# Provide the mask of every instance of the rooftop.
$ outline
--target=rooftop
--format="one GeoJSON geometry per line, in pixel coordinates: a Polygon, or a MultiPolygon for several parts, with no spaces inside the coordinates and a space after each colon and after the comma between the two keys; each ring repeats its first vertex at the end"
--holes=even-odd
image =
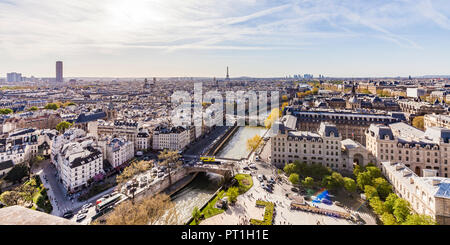
{"type": "Polygon", "coordinates": [[[78,225],[78,223],[62,218],[45,213],[33,210],[20,206],[13,206],[0,209],[0,225],[78,225]]]}

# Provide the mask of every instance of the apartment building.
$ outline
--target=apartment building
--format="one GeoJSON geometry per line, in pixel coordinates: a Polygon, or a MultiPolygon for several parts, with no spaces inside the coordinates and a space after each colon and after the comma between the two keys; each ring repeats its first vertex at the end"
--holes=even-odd
{"type": "Polygon", "coordinates": [[[278,126],[272,127],[278,130],[273,132],[271,139],[271,163],[279,168],[283,168],[287,164],[296,161],[296,160],[310,164],[320,164],[338,170],[347,169],[346,164],[341,161],[341,137],[336,126],[330,123],[322,122],[317,133],[315,133],[304,131],[297,131],[289,127],[289,122],[285,121],[283,124],[283,122],[277,122],[278,126]]]}
{"type": "Polygon", "coordinates": [[[415,213],[433,216],[437,222],[442,225],[450,225],[450,178],[436,177],[437,171],[435,170],[423,169],[423,177],[419,177],[404,164],[402,163],[386,161],[381,163],[382,172],[394,188],[396,194],[400,197],[407,200],[415,213]]]}
{"type": "Polygon", "coordinates": [[[370,114],[354,113],[346,111],[339,112],[327,110],[308,111],[290,107],[286,107],[285,112],[286,115],[292,115],[297,118],[296,125],[296,129],[302,131],[317,132],[321,123],[324,122],[328,122],[334,124],[337,128],[343,139],[351,139],[358,142],[364,146],[366,145],[365,132],[371,123],[388,124],[398,122],[405,120],[403,113],[379,114],[370,114]]]}
{"type": "Polygon", "coordinates": [[[104,155],[112,167],[116,168],[134,157],[134,142],[128,141],[124,138],[109,138],[104,141],[98,143],[100,145],[104,144],[104,155]]]}
{"type": "Polygon", "coordinates": [[[367,149],[375,158],[378,164],[385,161],[397,162],[401,162],[414,171],[417,175],[421,175],[423,169],[428,169],[437,170],[437,176],[448,177],[450,173],[449,169],[450,153],[450,129],[434,127],[429,128],[424,132],[405,123],[395,123],[388,126],[372,124],[366,132],[366,145],[367,149]]]}
{"type": "Polygon", "coordinates": [[[165,149],[172,150],[177,150],[179,151],[184,149],[190,142],[190,131],[180,126],[178,127],[172,127],[170,128],[161,124],[160,126],[156,127],[153,132],[152,149],[157,150],[161,150],[165,149]]]}
{"type": "Polygon", "coordinates": [[[51,159],[57,170],[59,179],[62,181],[64,188],[66,188],[68,192],[75,192],[87,185],[89,180],[93,179],[96,175],[103,174],[103,155],[99,148],[95,143],[94,138],[86,136],[86,133],[82,130],[73,128],[68,130],[63,134],[55,138],[52,147],[51,159]]]}
{"type": "Polygon", "coordinates": [[[441,115],[433,114],[428,114],[424,116],[424,124],[425,128],[434,127],[440,127],[450,129],[450,115],[446,115],[442,114],[441,115]]]}
{"type": "Polygon", "coordinates": [[[127,141],[131,141],[134,145],[134,150],[139,148],[138,140],[139,128],[139,123],[132,120],[116,120],[113,122],[108,122],[101,120],[99,120],[97,125],[96,132],[99,138],[102,138],[108,136],[125,138],[127,141]]]}

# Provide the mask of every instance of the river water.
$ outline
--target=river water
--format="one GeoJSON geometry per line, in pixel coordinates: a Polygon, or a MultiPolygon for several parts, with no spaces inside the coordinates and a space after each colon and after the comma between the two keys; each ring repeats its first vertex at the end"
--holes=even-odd
{"type": "Polygon", "coordinates": [[[254,127],[247,126],[243,127],[240,127],[237,131],[227,143],[216,155],[219,158],[225,158],[236,159],[238,160],[242,158],[246,158],[250,152],[247,148],[246,145],[247,140],[255,136],[256,135],[263,136],[267,130],[266,128],[262,127],[254,127]]]}
{"type": "Polygon", "coordinates": [[[224,178],[220,175],[209,173],[199,173],[192,182],[171,196],[174,203],[179,216],[179,220],[183,224],[191,218],[193,209],[198,206],[199,210],[203,205],[207,203],[212,196],[220,187],[224,178]]]}

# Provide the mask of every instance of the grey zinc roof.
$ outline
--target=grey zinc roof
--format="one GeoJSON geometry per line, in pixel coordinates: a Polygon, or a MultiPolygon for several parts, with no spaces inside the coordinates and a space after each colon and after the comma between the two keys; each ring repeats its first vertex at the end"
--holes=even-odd
{"type": "Polygon", "coordinates": [[[13,167],[14,165],[12,160],[6,160],[8,161],[0,162],[0,170],[3,170],[8,169],[13,167]]]}

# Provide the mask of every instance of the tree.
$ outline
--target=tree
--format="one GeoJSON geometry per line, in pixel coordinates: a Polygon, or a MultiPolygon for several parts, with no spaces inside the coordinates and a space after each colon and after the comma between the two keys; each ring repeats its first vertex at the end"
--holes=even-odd
{"type": "Polygon", "coordinates": [[[169,151],[165,150],[161,152],[160,153],[158,156],[161,165],[167,167],[169,176],[169,185],[172,185],[171,175],[172,169],[174,169],[178,168],[182,164],[179,160],[181,156],[177,151],[169,151]]]}
{"type": "Polygon", "coordinates": [[[353,173],[356,178],[362,171],[363,173],[363,170],[360,165],[356,165],[354,168],[353,173]]]}
{"type": "Polygon", "coordinates": [[[35,194],[36,190],[37,189],[33,187],[29,184],[24,184],[22,185],[16,189],[20,194],[22,198],[22,200],[24,200],[28,202],[32,202],[34,194],[35,194]]]}
{"type": "Polygon", "coordinates": [[[194,207],[192,214],[193,220],[194,218],[195,223],[199,223],[198,222],[201,216],[201,213],[198,207],[196,207],[198,206],[194,207]]]}
{"type": "Polygon", "coordinates": [[[247,140],[246,145],[248,151],[252,151],[256,150],[261,143],[262,139],[262,137],[258,135],[255,135],[255,136],[247,140]]]}
{"type": "Polygon", "coordinates": [[[48,103],[44,108],[44,109],[57,110],[59,108],[57,104],[55,103],[48,103]]]}
{"type": "Polygon", "coordinates": [[[399,198],[395,201],[394,206],[394,208],[393,206],[394,211],[393,213],[397,221],[397,222],[401,223],[405,221],[406,219],[410,214],[410,204],[405,199],[399,198]]]}
{"type": "Polygon", "coordinates": [[[382,176],[381,171],[378,167],[372,166],[367,166],[366,168],[366,172],[368,172],[370,176],[370,177],[372,181],[374,179],[382,176]]]}
{"type": "Polygon", "coordinates": [[[412,126],[413,126],[419,129],[424,130],[424,116],[418,116],[414,118],[412,122],[412,126]]]}
{"type": "Polygon", "coordinates": [[[344,179],[341,174],[337,172],[333,172],[331,176],[334,183],[335,183],[336,187],[340,187],[344,185],[344,179]]]}
{"type": "Polygon", "coordinates": [[[394,193],[390,193],[386,199],[384,203],[385,206],[389,213],[393,213],[394,211],[394,206],[395,202],[398,198],[398,196],[394,193]]]}
{"type": "Polygon", "coordinates": [[[385,200],[392,191],[392,187],[387,180],[382,177],[379,177],[373,180],[373,184],[375,187],[381,199],[385,200]]]}
{"type": "Polygon", "coordinates": [[[271,128],[272,124],[281,117],[281,113],[279,109],[278,108],[274,108],[269,115],[265,120],[264,123],[266,128],[271,128]]]}
{"type": "Polygon", "coordinates": [[[377,195],[369,200],[370,207],[371,206],[376,214],[381,215],[388,211],[387,210],[384,204],[377,195]]]}
{"type": "Polygon", "coordinates": [[[357,188],[355,181],[353,179],[346,177],[344,177],[344,187],[347,191],[351,192],[355,192],[356,190],[356,186],[357,188]]]}
{"type": "Polygon", "coordinates": [[[229,199],[230,202],[235,203],[237,200],[238,194],[239,196],[239,189],[236,187],[230,187],[227,191],[227,193],[226,194],[229,199]]]}
{"type": "Polygon", "coordinates": [[[0,201],[6,205],[7,206],[11,206],[18,205],[22,197],[21,193],[17,191],[12,190],[14,191],[7,191],[3,192],[0,196],[0,201]]]}
{"type": "Polygon", "coordinates": [[[169,195],[159,194],[152,197],[139,201],[134,204],[130,201],[123,202],[116,207],[114,209],[106,218],[106,225],[152,225],[156,224],[173,225],[178,224],[178,215],[175,208],[175,204],[170,199],[169,195]]]}
{"type": "Polygon", "coordinates": [[[336,172],[332,172],[332,174],[325,177],[322,181],[322,185],[328,189],[332,190],[340,187],[343,186],[344,182],[343,178],[340,174],[336,172]]]}
{"type": "Polygon", "coordinates": [[[33,106],[27,110],[31,111],[36,111],[39,109],[35,106],[33,106]]]}
{"type": "Polygon", "coordinates": [[[68,101],[65,103],[64,103],[63,107],[65,107],[69,106],[76,105],[74,102],[68,101]]]}
{"type": "Polygon", "coordinates": [[[289,176],[293,173],[295,173],[296,167],[294,163],[289,163],[291,164],[286,164],[283,170],[284,170],[285,173],[289,176]]]}
{"type": "Polygon", "coordinates": [[[0,109],[0,114],[4,115],[13,113],[13,110],[8,108],[3,108],[5,109],[0,109]]]}
{"type": "Polygon", "coordinates": [[[65,132],[66,129],[70,128],[73,124],[66,121],[63,121],[56,125],[56,130],[58,130],[60,132],[65,132]]]}
{"type": "Polygon", "coordinates": [[[125,168],[121,174],[116,177],[116,179],[117,183],[122,184],[133,178],[136,175],[144,172],[152,168],[154,162],[150,161],[140,161],[138,162],[134,162],[129,166],[125,168]]]}
{"type": "Polygon", "coordinates": [[[395,218],[391,213],[386,212],[381,215],[381,219],[384,225],[398,225],[398,224],[395,218]]]}
{"type": "Polygon", "coordinates": [[[44,157],[40,155],[38,155],[34,157],[29,161],[29,178],[31,179],[32,172],[32,168],[35,167],[35,168],[39,166],[39,163],[43,161],[44,159],[44,157]]]}
{"type": "Polygon", "coordinates": [[[21,163],[16,165],[5,175],[4,179],[11,182],[16,183],[22,180],[23,177],[28,176],[29,171],[28,167],[25,163],[21,163]]]}
{"type": "Polygon", "coordinates": [[[366,172],[362,172],[357,175],[357,185],[360,189],[364,191],[365,186],[367,185],[371,185],[372,183],[372,179],[370,175],[370,173],[366,172]]]}
{"type": "Polygon", "coordinates": [[[289,180],[293,185],[297,185],[299,182],[299,175],[297,173],[293,173],[289,176],[289,180]]]}
{"type": "Polygon", "coordinates": [[[303,186],[305,186],[307,188],[312,188],[314,184],[314,179],[311,177],[306,177],[302,182],[303,186]]]}
{"type": "Polygon", "coordinates": [[[366,196],[367,200],[371,201],[369,200],[376,197],[379,197],[375,187],[368,185],[366,185],[364,189],[364,192],[366,196]]]}
{"type": "Polygon", "coordinates": [[[401,224],[406,225],[437,225],[436,221],[430,216],[422,214],[412,214],[407,217],[405,222],[401,224]]]}

